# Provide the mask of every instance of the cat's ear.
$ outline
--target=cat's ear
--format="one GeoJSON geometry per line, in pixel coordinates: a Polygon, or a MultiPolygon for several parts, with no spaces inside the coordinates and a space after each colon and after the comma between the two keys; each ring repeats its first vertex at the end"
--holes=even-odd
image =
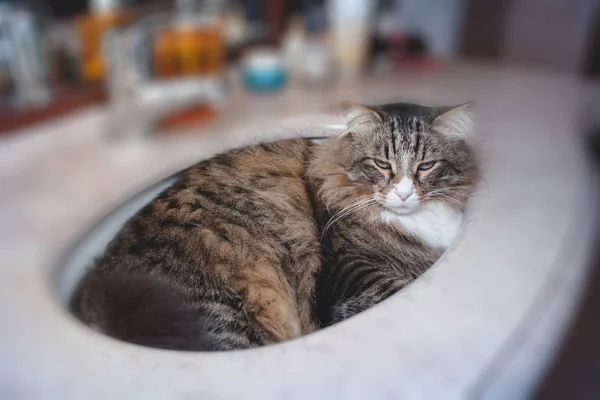
{"type": "Polygon", "coordinates": [[[356,132],[368,130],[375,125],[379,125],[382,121],[381,115],[375,110],[371,108],[354,102],[344,101],[341,105],[342,114],[349,129],[344,134],[344,135],[351,132],[356,132]]]}
{"type": "Polygon", "coordinates": [[[457,106],[441,107],[436,110],[433,121],[433,127],[443,134],[461,139],[470,142],[473,135],[473,126],[474,124],[472,111],[475,106],[475,102],[468,102],[457,106]]]}

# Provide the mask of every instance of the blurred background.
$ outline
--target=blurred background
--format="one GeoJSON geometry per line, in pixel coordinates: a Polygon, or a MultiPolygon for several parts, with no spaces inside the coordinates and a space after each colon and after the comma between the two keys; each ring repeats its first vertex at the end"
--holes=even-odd
{"type": "Polygon", "coordinates": [[[238,92],[261,94],[294,90],[301,87],[351,86],[351,81],[360,75],[408,69],[434,74],[455,60],[478,60],[486,63],[522,66],[592,79],[600,77],[600,2],[591,0],[225,0],[0,0],[0,134],[97,104],[110,104],[119,131],[115,135],[143,135],[202,125],[216,118],[238,92]],[[131,116],[139,113],[144,121],[130,122],[131,116]],[[151,119],[146,115],[149,111],[155,114],[151,119]]]}
{"type": "MultiPolygon", "coordinates": [[[[512,131],[511,145],[518,145],[520,135],[536,136],[537,143],[544,143],[545,129],[569,130],[573,118],[589,140],[585,147],[600,153],[600,9],[599,0],[76,0],[0,0],[0,259],[23,282],[31,282],[64,252],[104,211],[119,204],[132,193],[199,160],[231,146],[240,129],[257,129],[282,119],[334,110],[341,100],[373,102],[411,100],[437,104],[476,100],[483,120],[495,113],[489,120],[499,131],[512,131]]],[[[574,386],[586,388],[586,394],[599,392],[600,262],[589,282],[583,307],[577,314],[576,323],[538,395],[542,398],[570,398],[574,386]]]]}

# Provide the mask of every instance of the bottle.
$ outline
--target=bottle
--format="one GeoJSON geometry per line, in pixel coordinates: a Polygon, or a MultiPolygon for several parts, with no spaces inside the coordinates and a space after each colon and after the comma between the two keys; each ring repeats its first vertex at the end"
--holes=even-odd
{"type": "Polygon", "coordinates": [[[282,51],[285,64],[292,80],[297,80],[302,71],[305,60],[303,59],[307,44],[306,33],[304,26],[304,19],[299,16],[294,16],[291,20],[288,29],[282,39],[282,51]]]}
{"type": "Polygon", "coordinates": [[[77,18],[76,23],[79,34],[82,39],[82,64],[81,66],[83,78],[90,82],[99,82],[106,76],[106,57],[103,52],[105,39],[112,30],[119,27],[124,26],[132,20],[132,15],[129,11],[120,9],[120,5],[119,0],[91,0],[90,7],[90,13],[77,18]]]}
{"type": "Polygon", "coordinates": [[[335,59],[336,64],[343,77],[352,77],[359,73],[364,67],[368,59],[369,42],[371,38],[372,20],[374,9],[374,2],[371,0],[331,0],[329,3],[328,13],[335,59]]]}
{"type": "Polygon", "coordinates": [[[154,43],[153,58],[154,74],[159,78],[167,78],[201,76],[212,76],[220,74],[223,69],[223,61],[224,57],[223,40],[217,12],[205,3],[201,13],[195,0],[177,0],[177,16],[174,24],[157,35],[154,43]]]}

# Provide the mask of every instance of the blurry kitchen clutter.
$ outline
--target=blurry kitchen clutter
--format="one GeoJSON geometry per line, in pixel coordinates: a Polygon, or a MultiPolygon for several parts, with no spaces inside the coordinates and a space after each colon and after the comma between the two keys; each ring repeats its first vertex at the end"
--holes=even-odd
{"type": "Polygon", "coordinates": [[[85,79],[92,82],[97,82],[105,77],[107,68],[105,59],[104,48],[106,37],[114,30],[120,27],[124,26],[132,20],[132,14],[129,10],[122,8],[119,0],[90,0],[90,9],[88,13],[77,18],[76,23],[81,40],[81,70],[85,79]]]}
{"type": "Polygon", "coordinates": [[[243,81],[247,88],[253,91],[266,93],[279,91],[284,87],[287,82],[288,78],[286,67],[280,54],[277,51],[266,48],[264,49],[254,49],[248,52],[242,63],[242,73],[243,81]]]}
{"type": "MultiPolygon", "coordinates": [[[[290,92],[324,90],[333,86],[348,87],[365,75],[382,74],[399,68],[433,72],[444,66],[446,60],[465,55],[500,59],[511,56],[530,57],[538,47],[520,51],[520,33],[489,38],[484,27],[505,16],[501,26],[523,32],[509,10],[500,11],[480,6],[480,2],[461,0],[69,0],[0,0],[0,133],[89,105],[106,103],[111,114],[107,137],[141,137],[168,132],[193,132],[189,127],[216,121],[235,97],[265,99],[290,92]]],[[[543,16],[536,19],[553,26],[557,23],[543,16]]],[[[562,63],[577,57],[562,57],[555,62],[562,63]]],[[[551,54],[541,49],[540,58],[551,54]]],[[[515,0],[515,7],[527,0],[515,0]]],[[[578,47],[566,46],[565,51],[578,47]]]]}
{"type": "Polygon", "coordinates": [[[49,97],[49,93],[45,81],[47,77],[47,61],[44,56],[40,42],[41,36],[34,15],[26,9],[17,5],[5,4],[0,4],[0,107],[10,107],[35,106],[46,103],[49,97]]]}
{"type": "Polygon", "coordinates": [[[223,66],[223,40],[217,6],[217,2],[206,2],[198,4],[195,0],[177,0],[175,14],[170,24],[157,33],[154,38],[153,53],[153,74],[159,78],[171,78],[191,76],[208,76],[221,73],[223,66]]]}
{"type": "Polygon", "coordinates": [[[143,18],[128,28],[113,33],[106,45],[106,55],[109,67],[108,86],[111,116],[108,129],[110,137],[141,137],[153,132],[157,126],[163,127],[182,123],[186,125],[194,121],[191,105],[200,107],[198,117],[202,120],[213,113],[206,113],[205,107],[216,107],[223,103],[225,90],[223,81],[224,63],[224,45],[221,32],[220,15],[223,1],[211,1],[177,0],[174,11],[153,14],[143,18]],[[185,109],[185,118],[179,118],[176,113],[185,109]]]}
{"type": "Polygon", "coordinates": [[[334,50],[336,63],[344,77],[354,76],[360,72],[364,67],[367,61],[369,42],[371,39],[372,17],[374,2],[369,0],[331,0],[329,3],[329,20],[331,24],[331,40],[334,50]]]}

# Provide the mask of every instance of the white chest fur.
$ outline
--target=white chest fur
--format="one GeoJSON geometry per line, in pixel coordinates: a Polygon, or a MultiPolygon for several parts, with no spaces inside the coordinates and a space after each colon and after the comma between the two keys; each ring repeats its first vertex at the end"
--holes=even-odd
{"type": "Polygon", "coordinates": [[[446,248],[450,245],[457,235],[461,227],[463,215],[461,211],[450,208],[441,203],[432,202],[424,204],[416,211],[405,215],[401,215],[388,211],[383,211],[381,215],[383,221],[389,223],[398,223],[402,225],[404,229],[424,242],[432,248],[446,248]]]}

